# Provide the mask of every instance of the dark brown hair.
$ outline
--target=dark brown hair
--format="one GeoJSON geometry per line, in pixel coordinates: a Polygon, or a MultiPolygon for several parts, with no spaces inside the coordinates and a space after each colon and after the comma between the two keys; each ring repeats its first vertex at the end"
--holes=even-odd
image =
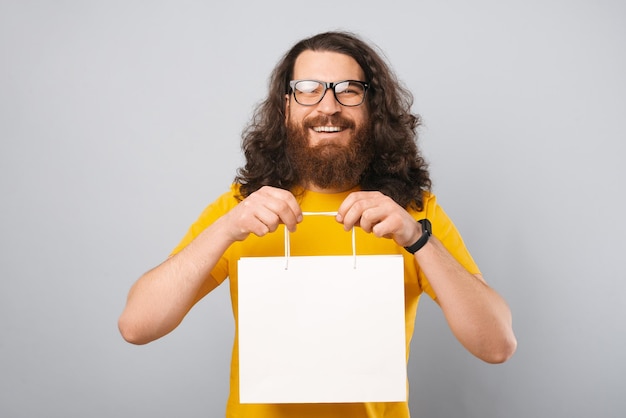
{"type": "Polygon", "coordinates": [[[381,56],[354,34],[343,32],[326,32],[300,41],[287,52],[271,74],[268,97],[258,106],[250,123],[242,135],[242,147],[246,161],[245,166],[239,169],[235,181],[241,184],[240,190],[242,197],[246,197],[263,186],[268,185],[290,190],[301,183],[285,155],[287,132],[285,124],[285,94],[289,94],[289,82],[292,78],[295,61],[302,52],[306,50],[336,52],[350,56],[360,65],[370,86],[366,96],[374,158],[361,177],[360,184],[362,190],[377,190],[389,196],[402,206],[422,209],[424,191],[430,191],[431,185],[427,165],[416,145],[416,131],[421,122],[419,116],[411,112],[413,98],[410,92],[400,85],[396,77],[381,56]]]}

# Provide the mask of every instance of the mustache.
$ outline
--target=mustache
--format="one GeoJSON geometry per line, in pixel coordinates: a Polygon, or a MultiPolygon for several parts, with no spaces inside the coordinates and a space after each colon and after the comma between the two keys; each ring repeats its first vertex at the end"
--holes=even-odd
{"type": "Polygon", "coordinates": [[[355,123],[351,120],[338,115],[327,116],[325,115],[320,115],[318,116],[312,117],[309,119],[304,120],[303,125],[304,128],[310,128],[318,126],[336,126],[345,129],[350,129],[355,127],[355,123]]]}

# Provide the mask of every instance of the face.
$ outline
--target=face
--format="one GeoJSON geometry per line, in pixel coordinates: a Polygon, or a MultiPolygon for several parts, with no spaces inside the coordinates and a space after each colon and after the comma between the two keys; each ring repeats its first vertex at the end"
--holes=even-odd
{"type": "MultiPolygon", "coordinates": [[[[324,191],[340,191],[349,189],[358,184],[361,175],[371,160],[372,156],[369,138],[366,103],[352,107],[343,106],[336,100],[332,90],[327,90],[323,98],[318,104],[310,106],[301,105],[295,101],[292,94],[286,95],[286,122],[288,133],[287,153],[297,173],[308,189],[324,191]]],[[[354,59],[346,55],[332,52],[305,51],[296,60],[293,79],[307,79],[334,82],[346,80],[357,80],[366,81],[362,69],[354,59]]]]}
{"type": "MultiPolygon", "coordinates": [[[[337,102],[332,91],[328,89],[321,102],[312,106],[304,106],[297,103],[291,94],[286,96],[286,115],[288,123],[295,126],[300,126],[306,129],[310,146],[326,143],[331,143],[347,145],[357,129],[365,125],[367,116],[367,107],[366,103],[353,107],[346,107],[337,102]],[[341,121],[345,121],[333,127],[333,121],[341,121]]],[[[312,51],[308,50],[301,53],[296,60],[293,72],[293,80],[300,80],[305,79],[332,82],[347,80],[355,80],[366,81],[363,71],[357,62],[350,56],[334,52],[324,51],[312,51]]]]}

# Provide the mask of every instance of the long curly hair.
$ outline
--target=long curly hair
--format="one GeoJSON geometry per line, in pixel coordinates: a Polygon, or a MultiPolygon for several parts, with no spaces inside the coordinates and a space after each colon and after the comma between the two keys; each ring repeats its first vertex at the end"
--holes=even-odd
{"type": "Polygon", "coordinates": [[[301,183],[285,153],[287,134],[285,119],[285,95],[290,93],[289,83],[292,78],[295,62],[299,55],[306,50],[336,52],[350,56],[360,65],[370,86],[366,96],[374,158],[359,180],[361,189],[368,191],[377,190],[387,195],[403,207],[421,210],[423,206],[423,192],[432,189],[428,166],[417,147],[417,129],[421,122],[419,116],[411,112],[413,97],[410,92],[401,85],[389,67],[377,52],[352,33],[334,31],[319,34],[298,42],[287,52],[271,74],[268,97],[258,105],[249,124],[242,133],[242,147],[246,161],[245,165],[238,169],[235,181],[240,184],[241,198],[246,197],[263,186],[267,185],[292,190],[301,183]]]}

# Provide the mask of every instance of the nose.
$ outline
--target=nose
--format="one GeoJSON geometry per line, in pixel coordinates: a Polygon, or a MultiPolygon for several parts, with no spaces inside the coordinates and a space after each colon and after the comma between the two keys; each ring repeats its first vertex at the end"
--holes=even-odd
{"type": "Polygon", "coordinates": [[[321,101],[317,105],[317,110],[322,113],[330,115],[335,114],[341,111],[342,106],[336,99],[333,89],[327,89],[321,101]]]}

